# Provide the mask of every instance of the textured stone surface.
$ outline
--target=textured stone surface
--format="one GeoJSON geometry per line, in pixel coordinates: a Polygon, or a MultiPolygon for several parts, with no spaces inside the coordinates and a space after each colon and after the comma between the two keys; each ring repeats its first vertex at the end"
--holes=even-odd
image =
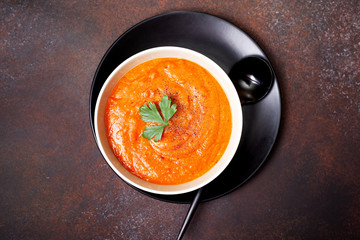
{"type": "Polygon", "coordinates": [[[222,198],[200,205],[184,239],[360,239],[360,233],[360,49],[360,1],[219,1],[127,1],[14,1],[2,0],[0,4],[0,175],[0,235],[2,239],[175,239],[189,206],[162,202],[142,195],[128,186],[115,175],[102,158],[93,139],[89,122],[89,92],[95,70],[106,50],[119,35],[138,22],[157,14],[177,10],[192,10],[210,13],[228,20],[250,34],[264,50],[272,62],[278,76],[283,102],[282,123],[278,140],[267,162],[258,174],[240,189],[222,198]]]}

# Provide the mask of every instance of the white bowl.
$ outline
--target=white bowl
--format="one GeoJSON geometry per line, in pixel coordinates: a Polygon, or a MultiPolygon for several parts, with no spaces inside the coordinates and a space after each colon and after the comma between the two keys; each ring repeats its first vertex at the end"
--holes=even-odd
{"type": "Polygon", "coordinates": [[[187,193],[202,187],[214,180],[228,165],[231,161],[239,145],[243,123],[241,103],[235,88],[228,76],[217,64],[207,57],[195,51],[189,49],[177,47],[167,47],[162,47],[152,48],[138,53],[132,56],[120,64],[109,76],[103,86],[100,92],[96,103],[95,112],[95,129],[97,144],[104,158],[117,175],[121,177],[125,182],[142,190],[152,193],[167,195],[187,193]],[[108,97],[111,93],[113,88],[121,77],[134,67],[144,62],[158,58],[169,58],[167,57],[185,59],[197,63],[208,71],[219,83],[223,89],[228,99],[230,105],[232,116],[232,130],[229,143],[223,155],[216,165],[210,169],[207,173],[196,179],[186,183],[175,185],[163,185],[151,183],[141,179],[131,173],[125,168],[122,165],[113,153],[108,142],[104,124],[105,108],[108,97]]]}

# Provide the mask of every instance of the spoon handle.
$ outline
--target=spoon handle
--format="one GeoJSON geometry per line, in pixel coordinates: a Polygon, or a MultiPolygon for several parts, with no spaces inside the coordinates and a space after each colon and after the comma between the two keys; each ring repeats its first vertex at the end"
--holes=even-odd
{"type": "Polygon", "coordinates": [[[189,209],[182,226],[177,238],[177,240],[181,240],[184,235],[185,232],[200,202],[201,192],[202,194],[202,188],[200,188],[197,192],[189,209]]]}

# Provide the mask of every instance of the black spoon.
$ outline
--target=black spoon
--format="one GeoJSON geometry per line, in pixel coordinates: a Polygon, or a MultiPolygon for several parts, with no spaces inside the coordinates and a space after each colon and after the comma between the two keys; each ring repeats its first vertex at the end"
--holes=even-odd
{"type": "MultiPolygon", "coordinates": [[[[269,62],[262,57],[254,56],[251,56],[244,58],[235,64],[231,69],[229,73],[230,78],[234,84],[240,98],[242,105],[247,104],[254,103],[262,99],[267,95],[271,88],[274,80],[274,76],[273,71],[269,62]]],[[[183,224],[178,235],[177,240],[181,240],[196,210],[201,198],[201,194],[203,190],[203,186],[202,188],[198,189],[193,201],[184,220],[183,224]]]]}

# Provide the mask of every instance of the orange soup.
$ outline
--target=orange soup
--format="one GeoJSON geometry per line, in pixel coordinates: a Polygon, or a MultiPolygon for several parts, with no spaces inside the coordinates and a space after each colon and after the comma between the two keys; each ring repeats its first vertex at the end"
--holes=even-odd
{"type": "Polygon", "coordinates": [[[209,72],[197,64],[187,60],[172,58],[159,58],[141,64],[127,72],[118,82],[108,99],[105,114],[105,123],[108,141],[115,155],[125,168],[138,177],[152,183],[170,185],[185,183],[200,177],[208,171],[219,161],[228,145],[232,129],[232,119],[229,102],[223,90],[219,84],[209,72]],[[143,137],[142,134],[146,126],[153,126],[157,124],[149,122],[144,122],[141,118],[139,107],[151,102],[157,105],[165,94],[172,100],[171,104],[177,104],[177,110],[169,121],[169,125],[165,127],[160,141],[149,140],[143,137]]]}

